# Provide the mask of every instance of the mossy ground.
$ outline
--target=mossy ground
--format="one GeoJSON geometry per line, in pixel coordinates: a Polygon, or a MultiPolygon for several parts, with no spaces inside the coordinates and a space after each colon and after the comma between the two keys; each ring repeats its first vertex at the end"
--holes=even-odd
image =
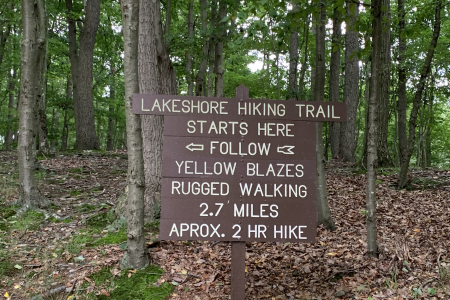
{"type": "MultiPolygon", "coordinates": [[[[122,270],[119,274],[114,276],[111,268],[104,268],[88,277],[92,281],[91,285],[95,285],[95,291],[108,291],[97,296],[95,292],[89,293],[87,299],[118,300],[146,299],[159,300],[163,300],[167,298],[173,290],[173,285],[166,283],[158,284],[157,280],[161,276],[157,274],[163,274],[163,270],[155,266],[151,265],[141,270],[122,270]]],[[[85,283],[83,288],[87,288],[89,284],[85,283]]]]}

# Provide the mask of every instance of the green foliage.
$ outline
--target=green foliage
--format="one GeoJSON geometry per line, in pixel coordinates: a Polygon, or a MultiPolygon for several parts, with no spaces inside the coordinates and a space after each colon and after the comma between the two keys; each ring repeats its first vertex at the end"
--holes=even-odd
{"type": "Polygon", "coordinates": [[[0,278],[8,277],[9,276],[13,276],[18,270],[18,269],[14,267],[14,263],[7,254],[8,253],[5,253],[0,250],[0,278]]]}
{"type": "Polygon", "coordinates": [[[155,266],[151,265],[141,270],[123,270],[116,276],[112,275],[111,268],[103,268],[98,272],[89,276],[90,279],[94,281],[96,286],[110,290],[110,296],[103,296],[105,295],[96,296],[89,294],[88,299],[105,299],[118,300],[145,299],[164,300],[170,295],[173,290],[173,286],[169,283],[155,284],[158,278],[163,274],[163,270],[155,266]]]}
{"type": "Polygon", "coordinates": [[[10,230],[25,231],[34,231],[39,229],[45,218],[45,215],[42,213],[34,211],[28,211],[21,214],[12,216],[12,217],[8,219],[10,226],[10,230]]]}
{"type": "Polygon", "coordinates": [[[127,240],[126,231],[127,230],[121,230],[117,232],[111,232],[109,233],[105,236],[96,240],[93,244],[93,246],[98,246],[114,244],[118,244],[122,243],[127,240]]]}

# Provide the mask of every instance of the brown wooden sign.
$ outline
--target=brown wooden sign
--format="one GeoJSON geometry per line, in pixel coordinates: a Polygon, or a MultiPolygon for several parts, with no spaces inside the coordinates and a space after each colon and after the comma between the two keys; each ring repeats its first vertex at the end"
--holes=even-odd
{"type": "Polygon", "coordinates": [[[146,114],[172,116],[188,116],[205,119],[206,118],[210,119],[215,118],[222,120],[235,119],[239,116],[248,119],[260,119],[273,120],[277,119],[290,120],[326,121],[341,122],[346,121],[347,116],[345,103],[337,102],[323,102],[301,101],[290,100],[282,101],[255,99],[237,99],[187,96],[134,94],[132,109],[134,114],[146,114]]]}
{"type": "Polygon", "coordinates": [[[178,96],[144,95],[133,95],[133,113],[165,115],[163,143],[163,162],[162,166],[160,238],[170,240],[262,241],[314,242],[316,231],[316,175],[315,124],[311,121],[346,121],[345,103],[309,102],[244,99],[246,95],[237,99],[178,96]]]}
{"type": "Polygon", "coordinates": [[[241,85],[236,90],[236,99],[165,95],[133,95],[133,114],[166,115],[164,123],[160,234],[162,240],[199,240],[232,241],[232,259],[231,300],[243,300],[245,296],[245,241],[315,242],[317,216],[316,205],[316,139],[314,122],[319,121],[345,122],[347,118],[345,103],[335,102],[316,102],[260,100],[248,99],[248,89],[241,85]]]}

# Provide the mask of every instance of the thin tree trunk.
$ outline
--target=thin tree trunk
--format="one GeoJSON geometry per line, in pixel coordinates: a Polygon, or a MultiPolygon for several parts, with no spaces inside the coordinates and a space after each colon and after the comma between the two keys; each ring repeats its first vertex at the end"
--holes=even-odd
{"type": "Polygon", "coordinates": [[[217,9],[217,1],[212,1],[211,6],[210,29],[211,33],[211,37],[209,43],[209,48],[208,52],[209,54],[208,81],[207,96],[212,97],[214,93],[214,73],[215,55],[215,51],[217,39],[215,35],[213,33],[215,29],[215,24],[217,16],[216,17],[217,9]]]}
{"type": "Polygon", "coordinates": [[[9,81],[8,86],[8,112],[7,121],[8,119],[7,126],[7,133],[5,138],[5,142],[6,150],[9,151],[11,150],[11,146],[13,139],[13,135],[15,131],[13,126],[13,122],[14,100],[14,94],[16,86],[16,76],[17,78],[16,70],[17,69],[13,68],[12,73],[8,72],[9,81]]]}
{"type": "Polygon", "coordinates": [[[222,19],[226,17],[227,11],[227,5],[226,0],[219,0],[219,6],[218,17],[216,21],[219,32],[217,38],[217,42],[215,45],[215,63],[214,67],[215,79],[215,97],[223,97],[223,77],[224,73],[223,64],[223,43],[225,39],[226,33],[226,22],[219,23],[222,19]]]}
{"type": "Polygon", "coordinates": [[[194,23],[193,12],[194,0],[189,0],[188,17],[188,44],[187,57],[185,69],[186,71],[186,75],[188,87],[188,94],[189,96],[193,96],[193,92],[194,86],[193,81],[192,70],[191,72],[193,59],[192,53],[194,32],[194,23]]]}
{"type": "Polygon", "coordinates": [[[40,192],[37,187],[34,176],[35,163],[34,150],[34,144],[36,133],[36,121],[35,117],[36,97],[36,93],[40,89],[36,74],[36,70],[41,70],[38,68],[40,59],[45,53],[46,15],[44,4],[42,0],[37,0],[35,6],[33,1],[22,0],[22,24],[23,28],[20,87],[19,106],[19,132],[18,155],[19,181],[19,195],[18,204],[22,206],[23,211],[48,206],[48,200],[40,192]]]}
{"type": "Polygon", "coordinates": [[[431,64],[436,46],[439,38],[441,27],[441,15],[442,0],[437,0],[436,3],[435,18],[435,22],[433,30],[433,35],[425,60],[417,87],[413,102],[413,106],[411,110],[409,122],[409,130],[408,145],[406,153],[401,163],[401,170],[400,170],[398,186],[400,188],[405,188],[407,181],[407,174],[411,157],[414,149],[417,115],[425,86],[427,77],[431,69],[431,64]]]}
{"type": "Polygon", "coordinates": [[[205,88],[205,80],[206,72],[208,57],[209,41],[209,37],[207,34],[207,7],[208,3],[207,0],[200,0],[201,25],[201,34],[203,43],[202,52],[202,56],[201,61],[197,75],[196,80],[196,87],[195,92],[196,96],[204,96],[205,88]]]}
{"type": "Polygon", "coordinates": [[[382,32],[380,53],[379,70],[381,73],[378,84],[380,85],[380,92],[377,96],[377,105],[379,106],[377,110],[378,129],[377,134],[377,154],[378,158],[377,161],[378,167],[385,166],[392,166],[392,160],[389,153],[388,140],[389,111],[390,87],[391,44],[390,35],[391,28],[390,27],[390,0],[382,0],[382,32]]]}
{"type": "Polygon", "coordinates": [[[292,8],[291,15],[292,13],[291,21],[289,51],[289,70],[288,93],[288,99],[294,98],[298,100],[298,74],[299,52],[299,41],[298,24],[297,26],[298,21],[294,15],[298,10],[297,3],[296,5],[295,0],[292,4],[292,8]]]}
{"type": "MultiPolygon", "coordinates": [[[[317,170],[316,174],[317,188],[317,195],[318,199],[317,203],[318,217],[318,225],[322,224],[329,230],[336,230],[335,225],[333,220],[331,214],[327,197],[326,178],[326,173],[324,163],[323,136],[322,134],[323,122],[316,122],[316,150],[317,170]]],[[[325,90],[325,27],[326,13],[325,4],[322,0],[318,0],[319,12],[316,27],[316,59],[315,57],[316,65],[316,79],[314,93],[314,101],[323,101],[325,90]]]]}
{"type": "Polygon", "coordinates": [[[406,78],[405,53],[406,49],[405,14],[404,0],[398,0],[398,8],[399,30],[398,62],[399,63],[398,70],[398,141],[400,156],[400,165],[406,159],[407,155],[407,143],[406,116],[407,112],[406,91],[406,78]]]}
{"type": "MultiPolygon", "coordinates": [[[[46,96],[47,74],[47,50],[48,48],[47,35],[45,35],[45,39],[44,48],[45,46],[44,55],[40,59],[39,64],[38,79],[40,89],[36,99],[37,103],[38,114],[39,140],[39,151],[45,153],[49,153],[48,130],[47,126],[46,103],[46,96]]],[[[47,20],[45,25],[47,28],[47,20]]]]}
{"type": "MultiPolygon", "coordinates": [[[[110,87],[110,101],[108,109],[108,115],[109,113],[108,119],[108,123],[106,149],[108,151],[113,151],[114,149],[114,144],[113,137],[114,139],[115,121],[114,115],[115,107],[114,103],[115,95],[115,91],[114,80],[113,78],[113,83],[110,87]]],[[[115,74],[110,75],[115,77],[115,74]]]]}
{"type": "MultiPolygon", "coordinates": [[[[341,25],[342,21],[340,12],[338,7],[335,7],[333,17],[333,31],[331,49],[330,74],[329,82],[330,88],[330,101],[335,102],[339,102],[340,96],[339,81],[341,53],[341,25]]],[[[336,158],[339,157],[340,141],[340,123],[336,122],[330,122],[330,133],[331,155],[332,158],[336,158]]]]}
{"type": "Polygon", "coordinates": [[[347,108],[347,122],[341,123],[340,128],[340,153],[339,157],[345,161],[350,162],[355,162],[356,158],[356,122],[358,103],[359,66],[359,60],[357,54],[359,50],[359,33],[354,26],[359,14],[359,8],[357,4],[347,2],[346,5],[347,14],[349,18],[345,36],[345,67],[344,90],[344,98],[347,108]]]}
{"type": "Polygon", "coordinates": [[[71,87],[72,87],[72,82],[70,76],[67,80],[66,87],[66,103],[63,108],[64,115],[63,118],[63,128],[61,136],[61,149],[62,151],[66,151],[68,147],[68,135],[69,131],[68,124],[69,119],[68,110],[68,105],[67,103],[72,99],[73,95],[71,87]]]}
{"type": "Polygon", "coordinates": [[[380,91],[380,77],[382,73],[379,69],[382,43],[381,41],[383,32],[382,27],[382,0],[372,0],[371,4],[372,8],[372,50],[371,75],[369,105],[367,127],[367,171],[366,176],[367,180],[366,193],[366,204],[367,248],[367,255],[370,257],[378,257],[377,238],[377,213],[376,187],[377,141],[377,129],[378,125],[377,114],[377,101],[379,98],[378,94],[380,91]]]}
{"type": "Polygon", "coordinates": [[[309,28],[310,18],[309,15],[306,24],[305,22],[304,31],[305,47],[304,51],[303,60],[301,66],[299,82],[298,88],[299,86],[299,93],[298,91],[299,96],[298,100],[302,100],[303,87],[304,87],[305,82],[304,82],[306,70],[308,69],[307,63],[308,61],[308,50],[309,32],[309,28]]]}
{"type": "Polygon", "coordinates": [[[74,113],[75,119],[76,139],[75,148],[82,150],[97,149],[99,146],[95,131],[94,102],[92,89],[93,77],[93,54],[96,34],[98,29],[100,12],[100,0],[88,0],[84,1],[85,18],[83,22],[76,23],[81,29],[79,40],[79,47],[77,47],[75,14],[72,9],[72,0],[66,0],[66,7],[69,13],[68,24],[69,57],[70,57],[73,86],[74,113]]]}
{"type": "Polygon", "coordinates": [[[144,203],[145,183],[144,170],[142,130],[140,116],[132,114],[132,93],[139,93],[138,60],[138,45],[139,33],[138,29],[140,24],[139,15],[139,0],[121,0],[123,28],[124,48],[124,70],[125,92],[125,99],[128,165],[127,185],[128,183],[127,206],[127,254],[121,263],[126,267],[136,269],[140,269],[148,265],[149,261],[145,246],[144,223],[144,203]]]}

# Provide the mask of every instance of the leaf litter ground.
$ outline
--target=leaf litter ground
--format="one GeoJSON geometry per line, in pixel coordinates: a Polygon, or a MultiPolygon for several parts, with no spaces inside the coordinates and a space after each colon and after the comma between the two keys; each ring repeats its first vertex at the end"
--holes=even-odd
{"type": "MultiPolygon", "coordinates": [[[[44,169],[37,174],[40,190],[57,205],[44,214],[32,212],[15,218],[12,207],[5,206],[17,198],[17,170],[15,153],[2,151],[0,155],[0,201],[3,206],[0,212],[0,299],[30,299],[34,295],[57,291],[47,299],[91,299],[125,299],[126,291],[138,286],[141,291],[129,299],[164,299],[174,289],[168,299],[229,299],[230,289],[231,243],[167,241],[156,243],[157,233],[152,226],[147,227],[146,235],[148,248],[153,264],[160,266],[140,271],[119,269],[119,263],[126,249],[124,228],[115,228],[111,212],[124,189],[126,177],[126,153],[69,153],[40,161],[44,169]]],[[[389,170],[380,170],[377,184],[378,212],[378,242],[381,256],[377,259],[366,258],[365,199],[365,177],[340,163],[332,162],[327,165],[329,202],[337,228],[334,233],[318,227],[316,244],[278,243],[247,243],[246,264],[246,299],[450,299],[450,171],[426,169],[412,171],[409,190],[395,190],[396,175],[389,170]]]]}

